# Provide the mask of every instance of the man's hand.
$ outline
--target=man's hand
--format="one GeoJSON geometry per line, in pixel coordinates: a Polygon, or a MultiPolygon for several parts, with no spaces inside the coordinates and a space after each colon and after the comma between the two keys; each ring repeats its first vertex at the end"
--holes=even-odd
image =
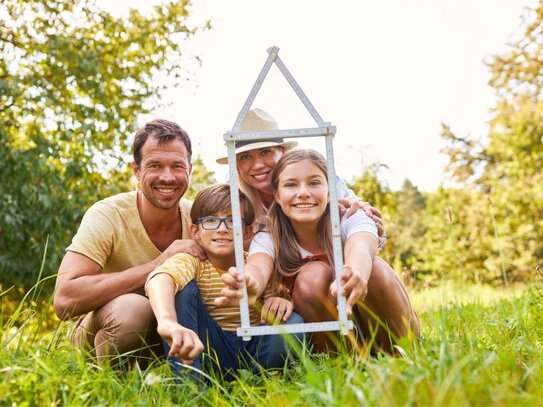
{"type": "MultiPolygon", "coordinates": [[[[342,289],[341,294],[347,298],[347,314],[350,318],[352,314],[352,307],[359,301],[363,301],[367,294],[367,282],[362,277],[361,273],[356,270],[353,270],[350,265],[344,265],[341,277],[342,289]]],[[[330,292],[333,297],[337,298],[337,284],[335,280],[330,287],[330,292]]]]}
{"type": "Polygon", "coordinates": [[[291,315],[294,309],[293,302],[284,298],[278,297],[270,297],[265,300],[261,313],[261,323],[266,324],[275,325],[283,322],[287,322],[291,315]]]}
{"type": "Polygon", "coordinates": [[[207,257],[203,249],[195,240],[189,239],[178,239],[173,242],[170,246],[155,259],[156,267],[160,265],[170,257],[175,254],[180,253],[186,253],[198,258],[201,260],[206,260],[207,257]]]}
{"type": "Polygon", "coordinates": [[[180,358],[184,364],[189,365],[203,352],[204,346],[195,332],[182,326],[176,322],[172,321],[167,321],[163,322],[159,321],[157,330],[161,337],[167,342],[170,347],[170,350],[168,356],[180,358]]]}
{"type": "MultiPolygon", "coordinates": [[[[228,272],[221,275],[221,279],[225,285],[221,292],[222,296],[215,299],[214,304],[219,307],[226,306],[232,306],[239,305],[239,300],[244,295],[242,294],[243,280],[241,274],[237,271],[236,267],[230,267],[228,272]]],[[[249,305],[254,305],[256,301],[259,290],[259,285],[257,279],[256,279],[246,272],[245,279],[247,288],[248,300],[249,305]]]]}

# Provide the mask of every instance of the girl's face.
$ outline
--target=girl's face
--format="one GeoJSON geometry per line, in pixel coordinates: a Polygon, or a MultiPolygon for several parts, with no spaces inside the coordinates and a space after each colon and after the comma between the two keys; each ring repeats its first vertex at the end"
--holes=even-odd
{"type": "Polygon", "coordinates": [[[314,164],[310,161],[305,160],[288,165],[284,169],[279,175],[277,189],[275,192],[275,198],[285,214],[295,224],[317,224],[325,211],[329,200],[328,195],[329,190],[327,180],[325,174],[314,164]]]}
{"type": "Polygon", "coordinates": [[[238,173],[240,177],[245,183],[259,191],[266,192],[271,194],[272,189],[271,182],[271,174],[276,164],[283,155],[283,147],[266,147],[237,154],[236,158],[238,173]]]}

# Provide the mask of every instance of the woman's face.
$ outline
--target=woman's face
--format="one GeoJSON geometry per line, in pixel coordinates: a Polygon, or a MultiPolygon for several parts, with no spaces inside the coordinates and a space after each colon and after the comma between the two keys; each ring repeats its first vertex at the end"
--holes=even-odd
{"type": "Polygon", "coordinates": [[[273,190],[271,184],[271,174],[276,164],[282,156],[284,151],[282,147],[266,147],[237,154],[236,158],[238,173],[241,179],[250,186],[262,192],[271,194],[273,190]]]}
{"type": "Polygon", "coordinates": [[[277,189],[275,192],[275,198],[285,214],[295,224],[318,223],[326,209],[328,202],[328,185],[325,174],[314,164],[310,161],[305,160],[288,165],[284,169],[279,175],[277,189]]]}

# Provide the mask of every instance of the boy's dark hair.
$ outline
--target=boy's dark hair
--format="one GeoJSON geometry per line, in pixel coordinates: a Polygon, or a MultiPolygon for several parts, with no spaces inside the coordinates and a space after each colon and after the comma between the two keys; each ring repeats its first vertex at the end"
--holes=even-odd
{"type": "MultiPolygon", "coordinates": [[[[230,188],[229,184],[223,183],[219,183],[206,187],[198,192],[193,202],[190,214],[192,223],[196,223],[199,218],[207,216],[214,216],[223,212],[227,212],[231,210],[230,188]]],[[[253,205],[249,198],[241,191],[239,190],[241,215],[244,219],[247,226],[254,222],[255,215],[253,205]]]]}
{"type": "Polygon", "coordinates": [[[173,140],[178,139],[185,145],[188,155],[189,162],[191,159],[192,153],[191,142],[188,133],[177,124],[167,120],[161,119],[157,119],[147,123],[141,128],[136,133],[133,145],[133,157],[138,166],[141,165],[141,160],[142,158],[141,151],[149,136],[156,138],[159,145],[173,140]]]}

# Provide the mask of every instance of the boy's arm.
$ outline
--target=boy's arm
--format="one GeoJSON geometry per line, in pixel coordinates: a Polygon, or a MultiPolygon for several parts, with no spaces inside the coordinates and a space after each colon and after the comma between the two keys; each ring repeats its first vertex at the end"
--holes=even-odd
{"type": "MultiPolygon", "coordinates": [[[[265,253],[259,252],[250,255],[245,266],[245,279],[247,287],[248,301],[250,305],[254,305],[257,299],[263,294],[273,270],[273,260],[271,256],[265,253]]],[[[223,274],[221,278],[225,286],[221,292],[222,296],[215,299],[215,305],[220,306],[233,306],[239,304],[239,300],[242,296],[243,279],[241,275],[235,267],[231,267],[228,272],[223,274]]]]}
{"type": "Polygon", "coordinates": [[[181,358],[185,364],[189,364],[203,352],[204,348],[202,343],[195,332],[180,325],[177,321],[177,316],[175,308],[175,297],[176,291],[174,282],[171,276],[165,273],[153,275],[146,285],[146,288],[150,303],[157,320],[157,330],[161,337],[167,342],[170,347],[169,356],[181,358]]]}

